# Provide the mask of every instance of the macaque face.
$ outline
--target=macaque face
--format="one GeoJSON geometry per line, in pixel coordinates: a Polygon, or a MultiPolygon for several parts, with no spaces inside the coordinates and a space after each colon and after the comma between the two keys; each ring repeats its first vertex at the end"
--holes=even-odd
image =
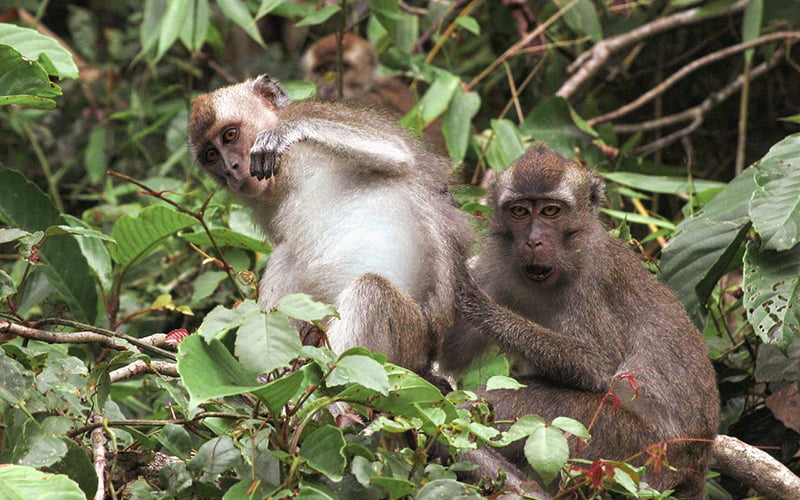
{"type": "Polygon", "coordinates": [[[195,161],[211,174],[213,178],[239,196],[251,198],[268,196],[273,185],[276,181],[272,179],[259,180],[250,174],[250,150],[258,134],[273,127],[278,121],[276,110],[260,96],[240,86],[234,86],[221,89],[213,93],[200,96],[194,101],[190,130],[192,150],[195,161]]]}

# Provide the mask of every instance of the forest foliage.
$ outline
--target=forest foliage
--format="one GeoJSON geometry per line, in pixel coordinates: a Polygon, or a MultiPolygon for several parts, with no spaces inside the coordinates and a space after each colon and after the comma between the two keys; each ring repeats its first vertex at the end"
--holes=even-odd
{"type": "MultiPolygon", "coordinates": [[[[98,490],[129,498],[468,498],[496,494],[501,484],[466,485],[456,479],[465,462],[442,464],[428,455],[434,442],[451,452],[524,440],[526,455],[539,477],[567,491],[659,498],[640,479],[641,469],[615,462],[600,475],[596,465],[568,460],[564,432],[588,438],[591,431],[574,420],[525,417],[501,433],[491,422],[489,408],[479,402],[470,413],[457,405],[476,400],[475,387],[514,388],[505,359],[496,353],[463,377],[462,389],[444,396],[424,379],[360,347],[337,356],[324,347],[303,346],[291,320],[315,323],[337,312],[302,295],[288,296],[266,315],[255,303],[257,280],[271,250],[247,213],[190,163],[185,150],[191,97],[262,72],[280,78],[294,99],[314,93],[301,76],[297,61],[311,42],[340,29],[367,37],[379,52],[382,74],[399,77],[415,90],[418,104],[402,119],[414,131],[440,125],[453,166],[454,196],[479,227],[488,210],[484,203],[486,173],[505,169],[534,140],[543,140],[560,153],[595,168],[608,181],[608,217],[613,231],[642,253],[644,262],[678,294],[704,335],[717,370],[723,410],[720,430],[772,449],[774,456],[798,470],[800,419],[790,409],[800,403],[800,84],[796,42],[800,37],[800,2],[752,0],[556,0],[551,2],[423,1],[154,0],[117,2],[26,2],[0,12],[0,279],[0,464],[0,489],[31,499],[52,491],[70,498],[96,497],[98,490]],[[344,423],[325,408],[344,401],[357,411],[344,423]]],[[[712,473],[706,483],[713,498],[743,497],[742,486],[712,473]]]]}

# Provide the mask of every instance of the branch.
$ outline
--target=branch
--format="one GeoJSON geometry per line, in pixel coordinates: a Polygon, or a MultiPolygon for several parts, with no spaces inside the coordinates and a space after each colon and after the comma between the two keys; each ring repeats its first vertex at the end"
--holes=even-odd
{"type": "Polygon", "coordinates": [[[121,368],[114,370],[109,373],[110,381],[112,383],[127,379],[142,373],[153,373],[175,377],[179,376],[176,364],[162,361],[150,361],[149,363],[143,360],[138,360],[121,368]]]}
{"type": "Polygon", "coordinates": [[[126,350],[126,348],[118,343],[112,338],[101,334],[87,331],[69,332],[53,332],[29,327],[7,321],[0,321],[0,334],[5,333],[9,333],[33,340],[37,340],[50,343],[73,343],[77,344],[94,343],[116,350],[126,350]]]}
{"type": "MultiPolygon", "coordinates": [[[[106,457],[106,443],[105,430],[104,426],[100,425],[92,430],[91,434],[92,442],[94,468],[98,482],[94,500],[105,500],[105,472],[107,460],[106,457]]],[[[102,416],[94,413],[90,421],[102,424],[104,420],[102,416]]]]}
{"type": "Polygon", "coordinates": [[[731,436],[718,435],[712,448],[712,468],[717,471],[737,480],[758,492],[760,496],[776,500],[795,500],[800,498],[800,477],[792,473],[788,468],[768,454],[731,436]]]}
{"type": "MultiPolygon", "coordinates": [[[[645,131],[659,128],[689,120],[692,122],[686,127],[652,142],[629,151],[629,154],[636,155],[648,154],[692,133],[703,123],[704,115],[714,107],[742,88],[744,81],[744,75],[739,75],[735,80],[722,89],[709,95],[703,102],[696,106],[675,114],[636,124],[622,124],[612,126],[613,130],[618,133],[634,133],[640,131],[645,131]]],[[[779,49],[774,53],[772,58],[751,70],[749,77],[751,81],[765,73],[778,64],[784,54],[784,49],[779,49]]]]}
{"type": "Polygon", "coordinates": [[[696,8],[683,11],[664,18],[659,19],[619,36],[602,40],[576,58],[574,62],[568,67],[568,71],[574,73],[561,87],[556,93],[557,96],[566,99],[570,97],[605,65],[610,57],[615,53],[627,47],[641,42],[646,39],[671,29],[739,12],[745,8],[749,0],[739,0],[738,2],[727,8],[703,16],[703,8],[696,8]]]}
{"type": "Polygon", "coordinates": [[[640,107],[663,93],[673,85],[686,76],[702,67],[734,54],[747,50],[753,47],[780,39],[795,38],[800,38],[800,32],[776,32],[750,41],[737,44],[707,55],[692,62],[670,76],[632,102],[606,114],[587,120],[588,125],[594,126],[597,124],[615,119],[640,107]]]}

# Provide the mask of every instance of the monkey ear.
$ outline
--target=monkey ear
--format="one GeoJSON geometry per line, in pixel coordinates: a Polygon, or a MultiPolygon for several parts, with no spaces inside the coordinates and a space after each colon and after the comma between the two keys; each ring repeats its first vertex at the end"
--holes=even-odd
{"type": "Polygon", "coordinates": [[[596,175],[592,175],[590,186],[590,200],[592,207],[596,208],[605,202],[605,191],[606,187],[605,183],[601,177],[595,174],[596,175]]]}
{"type": "Polygon", "coordinates": [[[265,74],[262,74],[253,81],[252,86],[254,93],[262,97],[267,101],[279,109],[287,106],[290,104],[290,100],[285,92],[280,86],[278,81],[265,74]]]}

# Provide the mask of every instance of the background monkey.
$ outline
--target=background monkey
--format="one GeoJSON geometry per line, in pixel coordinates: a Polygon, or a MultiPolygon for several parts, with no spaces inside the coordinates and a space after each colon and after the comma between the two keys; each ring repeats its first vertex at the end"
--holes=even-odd
{"type": "Polygon", "coordinates": [[[376,111],[339,103],[312,101],[291,103],[276,81],[266,75],[195,98],[189,127],[191,157],[254,212],[255,219],[266,232],[274,247],[260,285],[260,304],[267,310],[286,294],[302,292],[336,306],[342,318],[329,322],[327,336],[336,353],[359,344],[386,354],[391,361],[425,375],[440,349],[444,330],[455,322],[456,269],[461,265],[469,229],[464,214],[454,206],[446,190],[447,160],[429,152],[390,118],[376,111]]]}
{"type": "MultiPolygon", "coordinates": [[[[320,96],[326,100],[351,99],[376,106],[400,118],[410,111],[416,103],[415,95],[406,84],[397,78],[380,76],[377,72],[378,58],[374,48],[370,42],[350,33],[344,33],[342,40],[342,94],[340,95],[337,81],[338,53],[339,47],[336,34],[329,35],[315,42],[304,54],[301,63],[305,79],[316,84],[320,96]]],[[[423,137],[438,153],[447,153],[441,130],[440,120],[436,120],[423,131],[423,137]]]]}
{"type": "MultiPolygon", "coordinates": [[[[446,338],[443,368],[458,373],[486,348],[487,336],[511,356],[515,376],[528,386],[520,391],[493,391],[487,394],[501,420],[532,413],[551,419],[560,415],[572,417],[588,425],[606,393],[613,389],[621,404],[616,412],[608,401],[591,431],[593,438],[576,455],[585,458],[625,459],[658,442],[678,438],[699,438],[709,442],[675,440],[668,443],[668,463],[679,470],[650,473],[645,479],[657,489],[675,488],[680,498],[701,498],[711,443],[717,430],[719,406],[714,371],[707,357],[707,347],[674,295],[643,268],[637,256],[622,241],[607,234],[597,212],[604,197],[602,180],[588,170],[536,143],[495,181],[492,192],[493,213],[488,233],[474,267],[477,283],[496,303],[483,296],[481,291],[465,283],[462,312],[471,326],[462,325],[446,338]],[[630,382],[619,378],[632,373],[639,388],[636,399],[630,382]]],[[[516,464],[526,464],[521,445],[501,451],[516,464]]]]}

